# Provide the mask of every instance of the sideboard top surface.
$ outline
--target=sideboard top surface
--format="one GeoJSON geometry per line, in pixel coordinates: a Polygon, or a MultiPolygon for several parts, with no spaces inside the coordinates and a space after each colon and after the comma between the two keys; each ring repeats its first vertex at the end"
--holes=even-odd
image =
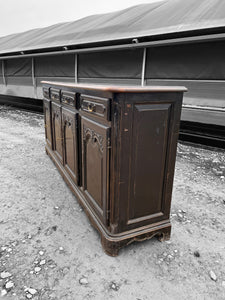
{"type": "Polygon", "coordinates": [[[133,86],[117,85],[107,85],[93,84],[89,84],[81,83],[83,84],[71,83],[60,82],[50,81],[43,81],[40,83],[44,84],[57,86],[62,87],[86,89],[102,91],[122,93],[137,92],[139,93],[144,92],[186,92],[187,90],[188,89],[183,86],[137,86],[131,85],[133,86]]]}

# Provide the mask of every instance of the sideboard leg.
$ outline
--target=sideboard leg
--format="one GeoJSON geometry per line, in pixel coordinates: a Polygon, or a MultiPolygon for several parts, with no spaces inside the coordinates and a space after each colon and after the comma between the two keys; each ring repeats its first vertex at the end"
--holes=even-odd
{"type": "Polygon", "coordinates": [[[157,236],[158,240],[162,242],[165,241],[169,240],[171,235],[171,226],[165,229],[157,236]]]}
{"type": "Polygon", "coordinates": [[[114,256],[112,257],[118,256],[119,251],[120,247],[119,248],[119,243],[107,240],[102,234],[101,239],[101,243],[104,250],[106,254],[110,255],[108,256],[114,256]]]}

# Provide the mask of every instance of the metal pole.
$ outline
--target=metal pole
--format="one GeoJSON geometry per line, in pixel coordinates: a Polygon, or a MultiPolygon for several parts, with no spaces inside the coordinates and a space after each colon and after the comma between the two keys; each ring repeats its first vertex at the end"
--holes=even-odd
{"type": "Polygon", "coordinates": [[[78,83],[78,54],[75,54],[75,83],[78,83]]]}
{"type": "Polygon", "coordinates": [[[143,51],[143,56],[142,69],[141,82],[141,86],[144,86],[145,84],[145,75],[146,61],[146,48],[144,48],[143,51]]]}
{"type": "Polygon", "coordinates": [[[32,82],[34,87],[36,87],[35,76],[34,63],[34,58],[31,59],[32,67],[32,82]]]}
{"type": "Polygon", "coordinates": [[[3,61],[2,59],[2,74],[3,80],[3,84],[6,85],[5,71],[4,59],[3,61]]]}
{"type": "Polygon", "coordinates": [[[32,67],[32,81],[34,89],[34,94],[37,98],[37,89],[35,75],[35,69],[34,62],[34,58],[31,59],[32,67]]]}

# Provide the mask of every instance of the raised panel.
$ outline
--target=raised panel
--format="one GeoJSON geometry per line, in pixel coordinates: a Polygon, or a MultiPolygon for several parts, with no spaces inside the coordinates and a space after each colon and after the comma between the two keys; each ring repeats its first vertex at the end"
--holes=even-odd
{"type": "Polygon", "coordinates": [[[62,118],[63,138],[64,160],[64,165],[66,170],[71,177],[74,181],[76,183],[78,183],[78,160],[77,153],[78,155],[77,145],[78,147],[77,138],[77,128],[76,126],[77,122],[78,114],[72,111],[70,111],[64,108],[62,108],[62,118]]]}
{"type": "Polygon", "coordinates": [[[82,117],[82,135],[83,139],[82,144],[82,171],[83,177],[82,184],[85,196],[89,203],[101,219],[106,223],[107,215],[108,200],[109,186],[109,143],[110,143],[109,134],[110,128],[106,126],[99,124],[84,117],[82,117]]]}
{"type": "Polygon", "coordinates": [[[62,142],[62,128],[61,123],[62,125],[61,116],[61,106],[57,104],[52,102],[52,132],[53,146],[53,150],[60,161],[63,163],[63,159],[62,142]]]}
{"type": "Polygon", "coordinates": [[[45,135],[47,144],[51,149],[52,147],[52,138],[51,121],[51,102],[48,100],[44,99],[44,115],[45,131],[45,135]]]}
{"type": "Polygon", "coordinates": [[[171,105],[167,103],[165,104],[142,104],[134,105],[132,121],[133,131],[132,130],[131,159],[130,188],[129,219],[128,223],[133,223],[156,217],[162,217],[164,214],[164,188],[166,163],[166,159],[168,139],[168,132],[170,119],[171,105]]]}

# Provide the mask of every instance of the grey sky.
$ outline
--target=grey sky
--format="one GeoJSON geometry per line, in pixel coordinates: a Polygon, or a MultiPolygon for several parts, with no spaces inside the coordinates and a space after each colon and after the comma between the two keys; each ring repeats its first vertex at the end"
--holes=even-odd
{"type": "Polygon", "coordinates": [[[143,3],[147,3],[159,1],[160,0],[116,0],[112,1],[92,0],[41,0],[0,0],[0,8],[1,12],[0,25],[0,36],[2,36],[14,33],[21,32],[35,28],[48,26],[57,23],[76,20],[89,15],[105,13],[122,9],[135,5],[143,3]]]}

